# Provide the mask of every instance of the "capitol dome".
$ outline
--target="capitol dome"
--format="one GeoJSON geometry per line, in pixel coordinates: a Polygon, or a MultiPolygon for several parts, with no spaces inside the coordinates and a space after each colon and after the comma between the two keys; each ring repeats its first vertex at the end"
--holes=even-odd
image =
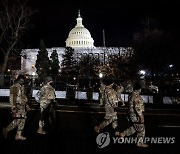
{"type": "Polygon", "coordinates": [[[84,27],[82,23],[82,19],[80,15],[80,11],[78,11],[78,15],[77,22],[76,26],[71,30],[66,41],[66,47],[79,48],[94,48],[94,41],[92,37],[91,36],[90,32],[84,27]]]}

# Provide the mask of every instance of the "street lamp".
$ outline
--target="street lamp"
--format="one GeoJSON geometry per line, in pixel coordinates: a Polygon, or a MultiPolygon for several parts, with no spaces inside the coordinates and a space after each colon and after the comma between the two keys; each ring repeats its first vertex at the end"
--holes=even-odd
{"type": "Polygon", "coordinates": [[[103,78],[103,73],[100,72],[99,74],[99,78],[103,78]]]}
{"type": "Polygon", "coordinates": [[[140,70],[140,75],[144,75],[143,76],[147,73],[143,70],[140,70]]]}
{"type": "Polygon", "coordinates": [[[101,83],[102,83],[103,73],[100,72],[99,74],[100,82],[101,83]]]}
{"type": "Polygon", "coordinates": [[[172,68],[173,66],[173,64],[170,64],[169,67],[172,68]]]}
{"type": "Polygon", "coordinates": [[[141,79],[144,79],[146,74],[146,71],[144,70],[139,70],[139,74],[141,79]]]}
{"type": "Polygon", "coordinates": [[[58,71],[58,73],[61,73],[62,70],[59,68],[58,71]]]}
{"type": "Polygon", "coordinates": [[[32,72],[32,87],[36,86],[35,85],[35,77],[36,73],[34,72],[32,72]]]}

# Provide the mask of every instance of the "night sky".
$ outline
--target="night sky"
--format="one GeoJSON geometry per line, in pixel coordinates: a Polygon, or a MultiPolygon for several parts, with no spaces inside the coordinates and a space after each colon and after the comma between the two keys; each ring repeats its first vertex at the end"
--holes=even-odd
{"type": "Polygon", "coordinates": [[[65,47],[65,42],[71,29],[75,27],[76,23],[76,19],[78,14],[78,11],[80,8],[83,25],[89,30],[94,41],[94,46],[103,46],[103,29],[105,30],[106,46],[112,46],[110,47],[121,46],[126,46],[130,45],[132,38],[134,33],[140,31],[143,27],[142,22],[149,17],[157,19],[159,28],[164,31],[169,33],[178,40],[180,35],[180,25],[178,20],[180,19],[179,6],[177,3],[173,3],[173,1],[159,1],[147,0],[135,2],[126,0],[125,2],[111,0],[107,0],[107,3],[103,0],[91,0],[87,1],[83,0],[50,0],[46,1],[42,0],[29,0],[30,5],[39,11],[32,17],[32,23],[34,26],[27,34],[25,39],[26,41],[26,47],[31,48],[38,48],[41,37],[44,40],[46,47],[65,47]]]}

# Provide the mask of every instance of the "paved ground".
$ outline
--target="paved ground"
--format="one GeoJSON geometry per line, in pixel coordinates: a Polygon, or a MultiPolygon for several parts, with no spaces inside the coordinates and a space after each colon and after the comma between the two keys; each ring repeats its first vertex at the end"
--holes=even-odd
{"type": "MultiPolygon", "coordinates": [[[[110,135],[110,141],[109,145],[103,148],[98,148],[96,141],[97,135],[93,129],[94,126],[102,121],[104,116],[104,110],[103,108],[88,106],[80,106],[79,105],[70,107],[64,106],[59,106],[56,112],[57,114],[56,125],[52,130],[47,123],[46,129],[50,132],[46,135],[40,135],[36,133],[38,125],[39,113],[38,108],[30,111],[28,115],[24,132],[24,135],[28,137],[26,141],[15,141],[14,138],[15,134],[15,130],[10,132],[7,139],[4,139],[0,133],[0,147],[3,154],[68,154],[82,154],[109,153],[132,154],[151,154],[155,153],[170,154],[180,154],[180,132],[180,114],[179,109],[155,109],[147,108],[145,116],[146,133],[146,137],[175,137],[175,143],[171,144],[163,144],[161,143],[157,144],[149,143],[149,148],[139,148],[134,145],[136,144],[120,143],[113,143],[113,133],[110,126],[108,127],[101,132],[108,132],[110,135]]],[[[11,120],[10,107],[4,107],[0,109],[0,130],[7,125],[11,120]]],[[[120,108],[118,112],[118,120],[119,124],[118,129],[121,131],[128,127],[128,122],[126,118],[126,108],[120,108]]]]}

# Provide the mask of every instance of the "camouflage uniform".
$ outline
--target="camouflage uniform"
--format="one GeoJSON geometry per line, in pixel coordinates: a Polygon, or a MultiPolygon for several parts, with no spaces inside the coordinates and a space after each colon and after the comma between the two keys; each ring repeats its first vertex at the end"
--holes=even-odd
{"type": "Polygon", "coordinates": [[[103,105],[104,104],[105,96],[105,86],[102,82],[101,85],[99,89],[100,95],[100,105],[103,105]]]}
{"type": "Polygon", "coordinates": [[[135,133],[137,133],[138,144],[139,143],[143,144],[143,141],[145,136],[145,132],[144,117],[144,113],[143,115],[144,109],[144,104],[142,99],[140,95],[140,91],[142,90],[134,90],[130,96],[129,97],[129,115],[128,113],[129,120],[132,124],[133,125],[121,133],[124,135],[122,136],[129,136],[135,133]]]}
{"type": "Polygon", "coordinates": [[[109,86],[105,86],[105,93],[104,97],[105,107],[105,111],[106,113],[104,119],[99,125],[100,126],[95,126],[95,128],[94,128],[97,133],[99,133],[99,131],[107,126],[107,125],[112,124],[113,129],[116,129],[118,125],[117,121],[118,117],[117,119],[117,113],[116,109],[118,106],[118,100],[116,91],[111,87],[111,85],[109,86]]]}
{"type": "Polygon", "coordinates": [[[11,106],[12,112],[12,116],[14,119],[7,127],[3,129],[3,133],[5,137],[7,137],[7,133],[17,127],[17,133],[15,139],[20,140],[25,140],[26,138],[21,135],[23,130],[24,130],[25,123],[26,117],[27,102],[28,100],[25,93],[25,89],[24,86],[18,83],[16,83],[10,87],[10,95],[9,99],[11,106]]]}
{"type": "Polygon", "coordinates": [[[150,84],[148,87],[149,91],[153,93],[158,93],[159,90],[157,86],[153,85],[151,81],[150,84]]]}
{"type": "Polygon", "coordinates": [[[122,86],[117,86],[116,89],[117,93],[118,101],[122,103],[122,106],[125,106],[124,102],[121,96],[121,94],[124,90],[124,87],[122,86]]]}
{"type": "Polygon", "coordinates": [[[46,134],[46,133],[43,129],[45,125],[45,120],[46,114],[49,114],[50,107],[52,100],[55,100],[55,89],[49,84],[45,84],[40,90],[40,101],[39,99],[40,104],[41,116],[40,115],[39,126],[38,133],[42,134],[46,134]]]}

